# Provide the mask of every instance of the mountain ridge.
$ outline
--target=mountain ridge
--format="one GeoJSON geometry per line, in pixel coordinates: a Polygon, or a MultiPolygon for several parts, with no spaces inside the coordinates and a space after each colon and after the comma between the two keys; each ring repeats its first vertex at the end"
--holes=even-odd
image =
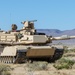
{"type": "Polygon", "coordinates": [[[70,30],[66,30],[62,31],[58,29],[37,29],[37,32],[45,33],[47,35],[57,36],[66,35],[70,36],[75,35],[75,29],[70,30]]]}

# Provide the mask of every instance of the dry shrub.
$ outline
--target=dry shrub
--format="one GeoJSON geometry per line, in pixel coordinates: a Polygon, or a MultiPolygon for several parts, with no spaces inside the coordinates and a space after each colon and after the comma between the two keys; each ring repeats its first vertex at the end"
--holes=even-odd
{"type": "Polygon", "coordinates": [[[47,68],[48,63],[46,62],[34,62],[32,63],[28,63],[27,66],[29,71],[42,70],[46,70],[47,68]]]}
{"type": "Polygon", "coordinates": [[[67,69],[71,69],[75,62],[71,60],[63,58],[62,58],[58,60],[57,60],[55,64],[53,65],[56,69],[60,70],[58,69],[65,69],[63,68],[67,69]]]}
{"type": "Polygon", "coordinates": [[[9,71],[11,70],[10,66],[6,65],[0,64],[0,75],[11,75],[9,71]]]}
{"type": "Polygon", "coordinates": [[[66,53],[62,56],[67,57],[75,57],[75,53],[73,52],[69,53],[66,53]]]}
{"type": "Polygon", "coordinates": [[[75,49],[70,49],[66,46],[64,46],[64,53],[66,53],[75,52],[75,49]]]}

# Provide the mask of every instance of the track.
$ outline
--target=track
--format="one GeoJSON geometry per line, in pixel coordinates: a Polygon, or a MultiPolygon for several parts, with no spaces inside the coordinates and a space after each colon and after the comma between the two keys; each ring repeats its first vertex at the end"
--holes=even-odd
{"type": "Polygon", "coordinates": [[[64,53],[64,49],[56,49],[53,57],[54,60],[57,60],[62,57],[63,53],[64,53]]]}

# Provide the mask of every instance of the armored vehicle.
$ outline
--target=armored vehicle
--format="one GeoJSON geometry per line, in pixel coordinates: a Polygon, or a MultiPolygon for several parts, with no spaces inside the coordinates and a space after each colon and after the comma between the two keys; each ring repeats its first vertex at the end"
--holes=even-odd
{"type": "Polygon", "coordinates": [[[24,24],[23,28],[19,30],[17,30],[17,26],[16,24],[12,24],[12,28],[11,30],[6,32],[1,30],[0,33],[0,62],[3,63],[19,63],[28,62],[29,60],[33,61],[31,60],[38,59],[42,59],[40,60],[47,59],[49,61],[53,61],[59,59],[62,55],[64,50],[63,48],[59,48],[53,47],[47,44],[52,43],[52,40],[58,40],[71,39],[75,38],[75,36],[59,37],[55,37],[49,36],[44,33],[38,33],[36,29],[34,27],[34,22],[37,20],[32,20],[34,21],[24,21],[20,23],[24,24]]]}

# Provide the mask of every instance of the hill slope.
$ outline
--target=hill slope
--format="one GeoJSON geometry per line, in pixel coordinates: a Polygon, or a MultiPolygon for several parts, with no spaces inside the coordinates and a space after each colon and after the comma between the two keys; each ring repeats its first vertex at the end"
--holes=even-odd
{"type": "Polygon", "coordinates": [[[38,32],[42,32],[47,34],[48,35],[56,36],[67,35],[75,35],[75,29],[62,31],[57,29],[37,29],[38,32]]]}

